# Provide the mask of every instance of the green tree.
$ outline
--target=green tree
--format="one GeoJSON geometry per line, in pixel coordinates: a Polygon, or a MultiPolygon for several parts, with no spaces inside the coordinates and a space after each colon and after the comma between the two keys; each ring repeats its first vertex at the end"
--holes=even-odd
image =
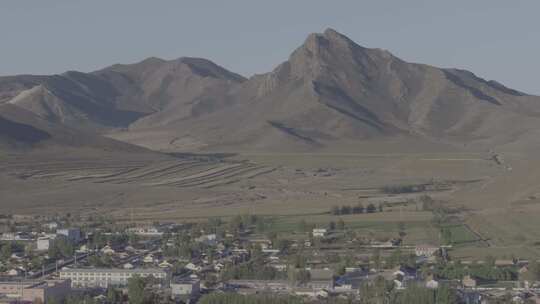
{"type": "Polygon", "coordinates": [[[11,242],[6,242],[2,247],[0,252],[0,256],[1,260],[6,261],[11,257],[13,251],[11,242]]]}
{"type": "Polygon", "coordinates": [[[437,289],[436,296],[436,303],[439,304],[455,304],[459,303],[459,301],[455,291],[447,284],[443,284],[437,289]]]}
{"type": "Polygon", "coordinates": [[[364,209],[365,209],[363,205],[361,204],[363,203],[358,203],[357,205],[353,207],[352,212],[354,214],[359,214],[364,213],[364,209]]]}
{"type": "Polygon", "coordinates": [[[121,294],[118,290],[111,286],[107,288],[106,296],[107,298],[107,302],[110,303],[117,303],[121,302],[122,299],[121,294]]]}
{"type": "Polygon", "coordinates": [[[128,295],[129,303],[132,304],[144,304],[145,302],[145,290],[146,284],[145,280],[141,277],[137,275],[135,275],[128,279],[128,295]]]}
{"type": "Polygon", "coordinates": [[[536,259],[531,259],[527,268],[527,272],[523,273],[521,279],[524,280],[528,281],[533,282],[540,280],[540,266],[536,259]]]}
{"type": "Polygon", "coordinates": [[[343,219],[340,218],[337,223],[337,229],[340,230],[345,230],[345,224],[343,220],[343,219]]]}
{"type": "Polygon", "coordinates": [[[329,230],[335,230],[336,228],[336,223],[334,221],[330,221],[332,222],[329,222],[328,227],[329,230]]]}
{"type": "Polygon", "coordinates": [[[345,206],[342,206],[340,210],[340,214],[346,215],[351,214],[352,210],[353,209],[349,206],[343,205],[345,206]]]}
{"type": "Polygon", "coordinates": [[[367,205],[366,209],[366,213],[372,213],[376,212],[377,208],[376,207],[373,203],[371,203],[367,205]]]}
{"type": "Polygon", "coordinates": [[[298,228],[300,232],[304,232],[308,231],[307,225],[308,226],[305,220],[303,218],[299,223],[298,228]]]}

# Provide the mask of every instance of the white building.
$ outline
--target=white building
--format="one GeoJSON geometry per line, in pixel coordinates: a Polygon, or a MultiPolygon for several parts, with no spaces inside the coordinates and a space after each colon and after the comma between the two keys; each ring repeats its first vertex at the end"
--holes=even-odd
{"type": "Polygon", "coordinates": [[[45,251],[49,250],[49,249],[53,243],[53,241],[51,238],[47,237],[41,237],[37,239],[37,244],[36,246],[38,251],[45,251]]]}
{"type": "Polygon", "coordinates": [[[132,227],[134,228],[130,228],[126,229],[126,232],[141,236],[162,236],[163,234],[164,233],[160,231],[156,228],[154,227],[132,227]]]}
{"type": "Polygon", "coordinates": [[[108,245],[107,245],[101,249],[101,252],[107,255],[112,255],[116,253],[117,252],[108,245]]]}
{"type": "Polygon", "coordinates": [[[130,263],[125,263],[123,266],[124,269],[133,269],[134,267],[134,265],[130,263]]]}
{"type": "Polygon", "coordinates": [[[151,276],[160,280],[163,285],[168,285],[169,275],[167,271],[158,268],[140,269],[122,269],[103,268],[99,269],[62,269],[60,272],[60,279],[70,279],[74,288],[97,288],[95,287],[107,288],[109,285],[114,286],[127,286],[129,279],[133,276],[137,275],[141,277],[147,277],[151,276]]]}
{"type": "Polygon", "coordinates": [[[312,232],[314,238],[315,237],[322,237],[326,236],[327,232],[327,229],[321,228],[314,228],[312,232]]]}
{"type": "Polygon", "coordinates": [[[426,281],[426,288],[432,289],[436,289],[440,286],[439,285],[438,281],[437,281],[433,279],[426,281]]]}
{"type": "Polygon", "coordinates": [[[210,246],[213,246],[217,244],[217,238],[216,234],[206,234],[208,235],[203,235],[196,239],[197,242],[203,243],[210,246]]]}
{"type": "Polygon", "coordinates": [[[154,263],[155,261],[155,259],[153,255],[151,254],[149,254],[145,256],[143,260],[144,263],[154,263]]]}
{"type": "Polygon", "coordinates": [[[171,288],[171,294],[174,298],[182,296],[188,296],[193,297],[199,295],[200,291],[200,280],[178,280],[180,281],[175,281],[171,282],[170,286],[171,288]]]}
{"type": "Polygon", "coordinates": [[[439,252],[440,248],[436,246],[426,245],[419,245],[415,247],[415,252],[416,256],[432,257],[433,256],[438,252],[439,252]]]}
{"type": "Polygon", "coordinates": [[[191,263],[186,264],[185,267],[185,268],[189,270],[198,272],[202,270],[202,267],[190,262],[191,263]]]}
{"type": "Polygon", "coordinates": [[[53,231],[59,227],[57,226],[59,226],[57,222],[48,222],[50,223],[43,224],[43,227],[49,230],[52,230],[53,231]]]}

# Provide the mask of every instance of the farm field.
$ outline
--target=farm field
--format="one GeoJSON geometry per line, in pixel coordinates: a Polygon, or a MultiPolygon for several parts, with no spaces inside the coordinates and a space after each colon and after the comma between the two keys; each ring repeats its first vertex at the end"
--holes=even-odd
{"type": "Polygon", "coordinates": [[[423,210],[418,198],[425,195],[444,202],[447,206],[461,210],[459,216],[463,224],[452,227],[452,240],[456,245],[453,251],[460,256],[482,257],[493,248],[498,248],[496,254],[506,255],[516,251],[524,254],[537,252],[537,244],[540,240],[540,229],[536,216],[540,211],[540,204],[534,195],[537,189],[534,181],[536,171],[527,172],[527,162],[520,156],[511,155],[504,166],[494,162],[487,153],[472,152],[467,153],[432,152],[426,153],[368,153],[266,153],[252,153],[221,155],[181,155],[176,157],[142,158],[126,158],[110,157],[61,160],[5,156],[0,165],[0,191],[2,195],[2,213],[13,214],[75,212],[85,214],[106,214],[121,222],[184,221],[198,221],[213,217],[229,218],[239,214],[257,214],[275,218],[274,230],[284,232],[294,229],[302,220],[315,225],[326,225],[331,221],[343,220],[347,227],[367,234],[387,237],[397,235],[399,222],[404,224],[406,232],[404,243],[440,243],[439,230],[432,225],[433,213],[423,210]],[[358,204],[384,205],[384,212],[338,216],[330,214],[331,207],[358,204]],[[384,193],[383,188],[390,185],[428,185],[427,190],[411,193],[384,193]],[[525,173],[532,178],[525,189],[509,181],[525,173]]]}

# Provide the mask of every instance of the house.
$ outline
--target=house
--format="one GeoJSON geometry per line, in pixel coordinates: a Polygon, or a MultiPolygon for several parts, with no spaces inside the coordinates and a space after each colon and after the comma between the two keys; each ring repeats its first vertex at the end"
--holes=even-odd
{"type": "Polygon", "coordinates": [[[427,280],[425,286],[427,287],[425,288],[433,289],[437,289],[439,286],[439,282],[432,278],[432,279],[427,280]]]}
{"type": "Polygon", "coordinates": [[[255,289],[261,291],[272,291],[276,292],[281,291],[289,291],[291,287],[288,281],[282,280],[230,280],[228,285],[235,288],[240,288],[255,289]]]}
{"type": "Polygon", "coordinates": [[[401,277],[405,280],[412,280],[416,279],[417,275],[416,269],[411,267],[400,266],[396,268],[395,267],[393,274],[394,277],[400,276],[401,277]]]}
{"type": "Polygon", "coordinates": [[[348,273],[361,272],[363,269],[360,267],[346,267],[345,270],[346,273],[348,273]]]}
{"type": "Polygon", "coordinates": [[[475,288],[477,285],[477,280],[470,276],[471,275],[467,275],[462,279],[462,283],[463,287],[468,288],[475,288]]]}
{"type": "Polygon", "coordinates": [[[189,270],[198,272],[202,270],[202,267],[194,264],[194,263],[191,262],[187,264],[186,263],[185,268],[189,270]]]}
{"type": "Polygon", "coordinates": [[[163,268],[172,268],[173,266],[173,265],[165,260],[159,264],[158,263],[158,267],[163,268]]]}
{"type": "Polygon", "coordinates": [[[79,249],[75,252],[82,253],[86,253],[90,250],[88,250],[88,246],[85,244],[84,244],[80,246],[79,249]]]}
{"type": "Polygon", "coordinates": [[[27,233],[19,232],[14,233],[10,232],[7,232],[3,233],[1,238],[0,239],[2,241],[27,241],[31,240],[31,236],[27,233]]]}
{"type": "Polygon", "coordinates": [[[508,260],[498,259],[496,260],[495,261],[495,266],[501,267],[508,266],[514,266],[515,264],[514,260],[508,260]]]}
{"type": "Polygon", "coordinates": [[[333,270],[327,269],[309,269],[310,277],[310,281],[306,283],[306,287],[311,288],[315,290],[321,290],[323,289],[330,290],[334,288],[334,274],[333,270]]]}
{"type": "Polygon", "coordinates": [[[394,279],[393,281],[395,288],[399,290],[404,289],[405,289],[403,281],[398,279],[394,279]]]}
{"type": "Polygon", "coordinates": [[[124,269],[133,269],[134,267],[134,265],[130,263],[125,263],[123,266],[124,269]]]}
{"type": "Polygon", "coordinates": [[[264,248],[266,249],[262,249],[262,253],[271,254],[279,254],[280,252],[280,250],[278,249],[274,249],[264,248]]]}
{"type": "Polygon", "coordinates": [[[214,270],[218,272],[222,270],[225,266],[223,263],[218,262],[214,264],[214,270]]]}
{"type": "Polygon", "coordinates": [[[21,261],[24,259],[24,254],[22,253],[12,253],[10,257],[10,258],[14,260],[21,261]]]}
{"type": "Polygon", "coordinates": [[[115,250],[114,250],[108,245],[107,245],[101,249],[101,252],[108,255],[112,255],[115,254],[115,250]]]}
{"type": "Polygon", "coordinates": [[[19,276],[23,273],[18,269],[12,269],[8,271],[7,270],[7,275],[10,276],[19,276]]]}
{"type": "Polygon", "coordinates": [[[51,231],[52,231],[56,230],[59,226],[57,222],[51,222],[43,224],[43,228],[47,229],[51,231]]]}
{"type": "Polygon", "coordinates": [[[197,242],[205,244],[209,246],[213,246],[217,245],[217,238],[216,234],[210,234],[206,235],[203,235],[196,239],[197,242]]]}
{"type": "Polygon", "coordinates": [[[196,297],[200,294],[200,280],[194,280],[190,279],[188,280],[184,279],[180,279],[176,280],[173,279],[170,285],[171,291],[171,297],[175,298],[183,296],[196,297]]]}
{"type": "Polygon", "coordinates": [[[281,272],[282,271],[286,271],[288,267],[286,264],[276,264],[272,263],[270,264],[269,265],[269,266],[281,272]]]}
{"type": "Polygon", "coordinates": [[[149,254],[145,256],[143,260],[144,263],[154,263],[155,260],[153,255],[151,254],[149,254]]]}
{"type": "Polygon", "coordinates": [[[295,288],[293,291],[294,295],[301,296],[313,298],[327,298],[329,294],[328,291],[324,290],[316,290],[309,288],[295,288]]]}
{"type": "Polygon", "coordinates": [[[314,228],[312,231],[313,238],[314,237],[325,237],[327,234],[327,229],[321,228],[314,228]]]}
{"type": "Polygon", "coordinates": [[[440,248],[436,246],[426,245],[419,245],[415,247],[415,252],[416,256],[420,256],[431,257],[435,255],[435,254],[439,252],[440,248]]]}

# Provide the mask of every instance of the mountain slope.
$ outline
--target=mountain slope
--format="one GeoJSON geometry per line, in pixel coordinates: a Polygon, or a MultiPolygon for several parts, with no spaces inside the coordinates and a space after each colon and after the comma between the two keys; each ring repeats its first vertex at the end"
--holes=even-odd
{"type": "Polygon", "coordinates": [[[334,30],[328,29],[322,33],[310,34],[302,45],[295,50],[288,59],[270,72],[246,79],[205,59],[186,57],[168,61],[152,57],[135,64],[116,65],[90,73],[68,72],[61,75],[0,77],[0,103],[10,103],[30,111],[47,121],[62,124],[81,130],[95,132],[152,149],[173,151],[271,150],[275,151],[358,150],[374,141],[422,141],[462,147],[492,148],[498,146],[519,147],[540,144],[534,131],[540,128],[540,98],[513,90],[493,81],[486,81],[465,70],[445,69],[403,61],[385,50],[362,47],[334,30]]]}
{"type": "Polygon", "coordinates": [[[467,71],[441,68],[405,62],[385,50],[364,48],[334,30],[329,29],[321,34],[310,34],[302,46],[295,50],[287,60],[269,73],[252,77],[213,102],[225,105],[204,113],[187,113],[180,119],[168,119],[170,113],[165,111],[145,117],[141,121],[155,121],[151,124],[136,122],[128,132],[115,133],[113,137],[156,148],[173,150],[196,149],[216,150],[225,149],[268,149],[284,151],[300,149],[337,149],[341,146],[368,142],[373,139],[413,137],[462,145],[473,144],[485,147],[507,143],[528,133],[532,127],[539,126],[540,98],[515,91],[493,81],[486,81],[467,71]]]}
{"type": "Polygon", "coordinates": [[[94,155],[92,157],[98,157],[96,152],[110,152],[122,154],[126,153],[147,154],[157,154],[143,148],[114,140],[90,133],[69,128],[61,124],[48,122],[31,112],[11,104],[0,105],[0,150],[12,152],[42,152],[47,150],[62,149],[67,152],[69,148],[70,153],[94,155]]]}
{"type": "Polygon", "coordinates": [[[26,75],[7,77],[0,77],[0,103],[11,103],[28,110],[48,121],[61,123],[78,129],[102,132],[112,129],[125,127],[142,117],[161,110],[166,110],[172,116],[174,112],[180,118],[187,113],[208,112],[215,106],[211,100],[228,90],[229,86],[244,80],[241,76],[230,72],[207,60],[195,58],[182,58],[171,61],[150,58],[139,63],[130,65],[117,65],[92,73],[68,72],[61,75],[47,76],[38,76],[26,75]]]}
{"type": "Polygon", "coordinates": [[[126,89],[123,98],[126,104],[133,103],[133,99],[137,100],[152,108],[155,114],[137,121],[134,125],[145,127],[166,125],[174,121],[191,116],[196,117],[203,114],[211,112],[227,104],[228,100],[222,99],[231,89],[245,80],[242,76],[228,71],[212,62],[204,59],[198,58],[183,57],[176,60],[167,61],[155,58],[150,58],[134,65],[116,65],[94,73],[99,76],[110,81],[117,87],[126,89]]]}

